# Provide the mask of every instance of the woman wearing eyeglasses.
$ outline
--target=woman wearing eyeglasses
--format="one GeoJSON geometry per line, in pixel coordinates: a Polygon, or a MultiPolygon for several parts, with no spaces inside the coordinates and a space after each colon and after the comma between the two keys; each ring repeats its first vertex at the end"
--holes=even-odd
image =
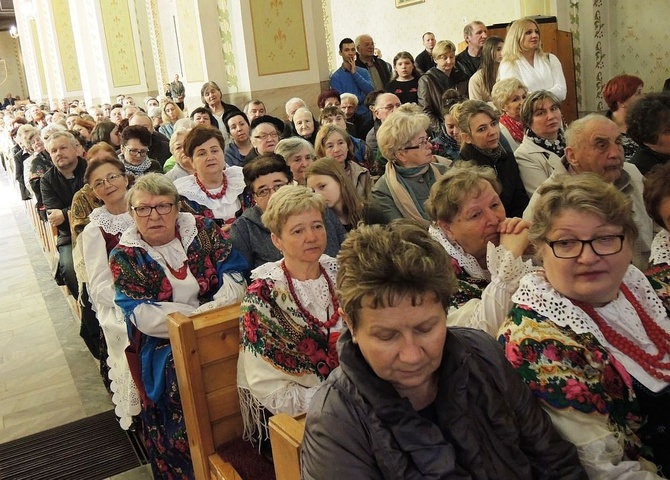
{"type": "Polygon", "coordinates": [[[122,233],[135,223],[129,213],[125,197],[129,184],[129,179],[125,172],[124,166],[112,153],[102,152],[90,158],[85,174],[85,179],[96,198],[103,202],[102,206],[94,209],[88,216],[90,221],[78,238],[77,247],[81,246],[87,279],[86,286],[89,298],[104,336],[100,340],[100,353],[101,369],[107,372],[116,413],[122,428],[128,429],[132,422],[132,417],[140,412],[139,394],[132,379],[125,354],[125,350],[128,345],[127,329],[124,321],[115,315],[113,280],[108,260],[111,250],[117,245],[122,233]]]}
{"type": "Polygon", "coordinates": [[[158,161],[148,157],[149,148],[151,145],[151,134],[145,127],[139,126],[129,126],[122,130],[121,139],[121,153],[118,157],[124,164],[127,173],[131,173],[137,177],[153,172],[162,173],[162,167],[158,161]]]}
{"type": "Polygon", "coordinates": [[[241,214],[242,204],[242,194],[245,188],[241,167],[236,166],[226,167],[224,159],[225,142],[223,137],[218,129],[205,126],[196,126],[186,135],[183,145],[184,154],[191,159],[195,174],[175,180],[175,186],[182,197],[181,210],[213,219],[227,232],[235,219],[241,214]]]}
{"type": "Polygon", "coordinates": [[[232,246],[215,222],[204,217],[178,212],[179,194],[171,181],[162,174],[149,174],[139,179],[126,195],[127,203],[134,225],[127,229],[110,255],[110,266],[114,280],[115,302],[128,327],[131,350],[137,353],[137,369],[131,363],[131,369],[142,399],[141,417],[154,477],[158,479],[194,478],[186,431],[167,328],[166,315],[178,311],[187,315],[240,301],[246,288],[242,273],[246,267],[246,261],[232,246]]]}
{"type": "Polygon", "coordinates": [[[278,118],[268,115],[264,115],[254,119],[251,123],[250,128],[251,143],[253,147],[251,151],[245,157],[246,162],[260,155],[267,153],[273,153],[282,136],[282,132],[285,124],[278,118]]]}
{"type": "Polygon", "coordinates": [[[575,445],[590,478],[656,479],[670,470],[670,322],[662,303],[644,274],[631,264],[637,227],[633,218],[630,199],[613,185],[590,173],[564,177],[542,184],[529,235],[543,264],[543,270],[525,275],[512,299],[515,304],[499,332],[508,359],[541,402],[560,434],[575,445]]]}
{"type": "MultiPolygon", "coordinates": [[[[281,260],[283,254],[272,242],[270,230],[264,224],[261,219],[270,199],[278,189],[287,185],[293,186],[293,176],[290,168],[279,154],[269,153],[260,156],[246,163],[243,168],[244,180],[255,201],[255,205],[245,210],[243,214],[231,226],[230,237],[235,247],[246,258],[250,271],[266,263],[281,260]]],[[[324,216],[324,222],[327,239],[325,253],[334,258],[337,254],[345,235],[344,229],[330,209],[326,209],[324,216]]]]}
{"type": "Polygon", "coordinates": [[[442,157],[434,156],[431,142],[427,134],[430,122],[428,115],[416,111],[412,104],[405,104],[386,118],[377,132],[378,144],[383,156],[388,160],[385,167],[385,172],[379,179],[372,190],[372,198],[390,221],[399,218],[415,219],[428,228],[430,220],[424,206],[432,186],[446,171],[451,161],[442,157]]]}

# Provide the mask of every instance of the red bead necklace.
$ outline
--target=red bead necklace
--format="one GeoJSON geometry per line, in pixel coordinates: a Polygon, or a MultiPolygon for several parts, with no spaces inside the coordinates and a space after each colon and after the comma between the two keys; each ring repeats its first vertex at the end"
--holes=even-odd
{"type": "Polygon", "coordinates": [[[213,194],[205,187],[198,177],[197,173],[194,174],[196,182],[199,187],[205,194],[208,198],[213,199],[221,199],[225,194],[227,189],[228,183],[225,173],[223,175],[223,179],[222,188],[219,193],[213,194]]]}
{"type": "Polygon", "coordinates": [[[658,350],[658,354],[654,355],[649,354],[630,340],[614,330],[596,310],[593,306],[576,300],[570,300],[591,317],[609,343],[630,358],[635,360],[649,375],[670,383],[670,374],[665,374],[659,370],[670,371],[670,361],[661,361],[670,351],[670,334],[658,325],[642,307],[626,285],[622,284],[621,289],[625,297],[632,305],[640,319],[647,335],[658,350]]]}
{"type": "Polygon", "coordinates": [[[333,306],[334,312],[326,322],[322,322],[304,308],[296,294],[291,276],[287,269],[284,261],[281,262],[281,267],[287,281],[289,290],[298,308],[309,324],[313,324],[328,330],[334,326],[339,318],[339,305],[333,284],[322,265],[319,264],[320,271],[326,280],[329,292],[333,306]]]}

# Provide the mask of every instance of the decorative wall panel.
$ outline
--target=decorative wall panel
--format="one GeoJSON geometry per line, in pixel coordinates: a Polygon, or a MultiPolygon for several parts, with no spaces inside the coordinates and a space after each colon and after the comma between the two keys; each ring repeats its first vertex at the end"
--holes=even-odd
{"type": "Polygon", "coordinates": [[[304,15],[302,7],[302,0],[250,0],[253,34],[258,72],[259,76],[272,75],[293,72],[306,71],[310,69],[305,30],[304,15]]]}
{"type": "Polygon", "coordinates": [[[100,0],[101,17],[103,22],[113,88],[126,87],[140,84],[140,76],[132,22],[129,7],[127,0],[100,0]]]}
{"type": "Polygon", "coordinates": [[[58,41],[58,48],[62,65],[66,91],[70,92],[81,91],[82,87],[79,68],[76,51],[68,0],[52,0],[51,5],[54,24],[59,26],[56,30],[56,34],[58,41]]]}

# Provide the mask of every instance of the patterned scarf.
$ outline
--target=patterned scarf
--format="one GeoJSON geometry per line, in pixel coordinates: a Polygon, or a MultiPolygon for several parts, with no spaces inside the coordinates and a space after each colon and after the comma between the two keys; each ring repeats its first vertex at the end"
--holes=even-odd
{"type": "Polygon", "coordinates": [[[563,157],[566,144],[564,134],[562,130],[558,130],[558,136],[557,140],[551,140],[539,137],[538,135],[534,133],[531,129],[527,129],[526,134],[535,144],[545,149],[554,153],[559,157],[563,157]]]}
{"type": "Polygon", "coordinates": [[[132,173],[136,176],[140,176],[145,174],[151,165],[151,159],[147,156],[140,165],[134,165],[126,161],[124,161],[125,168],[127,172],[132,173]]]}
{"type": "Polygon", "coordinates": [[[523,139],[524,130],[522,122],[514,119],[507,114],[508,113],[503,113],[500,117],[500,122],[505,126],[512,136],[512,137],[517,143],[521,143],[523,139]]]}
{"type": "Polygon", "coordinates": [[[485,150],[478,147],[473,144],[470,144],[474,149],[482,155],[491,159],[494,165],[500,160],[500,158],[506,154],[506,152],[504,148],[499,142],[497,146],[494,150],[485,150]]]}

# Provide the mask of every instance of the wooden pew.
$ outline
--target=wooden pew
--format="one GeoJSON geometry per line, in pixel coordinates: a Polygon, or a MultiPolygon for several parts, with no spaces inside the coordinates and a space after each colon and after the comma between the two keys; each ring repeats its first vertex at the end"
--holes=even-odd
{"type": "Polygon", "coordinates": [[[238,398],[236,376],[239,347],[239,303],[190,317],[177,313],[168,316],[168,327],[191,453],[196,480],[242,480],[234,468],[216,453],[216,447],[242,437],[243,425],[238,398]]]}
{"type": "MultiPolygon", "coordinates": [[[[221,458],[215,450],[219,446],[242,437],[243,425],[239,404],[236,376],[239,347],[239,303],[190,317],[177,313],[168,316],[168,327],[190,448],[196,479],[201,480],[243,480],[233,466],[221,458]]],[[[269,424],[276,480],[300,480],[300,445],[303,439],[305,414],[294,418],[286,414],[278,414],[270,419],[269,424]]]]}
{"type": "Polygon", "coordinates": [[[284,413],[280,413],[270,418],[269,422],[270,434],[273,455],[274,467],[277,480],[300,480],[300,448],[304,436],[305,420],[305,413],[294,418],[289,415],[284,413]]]}

